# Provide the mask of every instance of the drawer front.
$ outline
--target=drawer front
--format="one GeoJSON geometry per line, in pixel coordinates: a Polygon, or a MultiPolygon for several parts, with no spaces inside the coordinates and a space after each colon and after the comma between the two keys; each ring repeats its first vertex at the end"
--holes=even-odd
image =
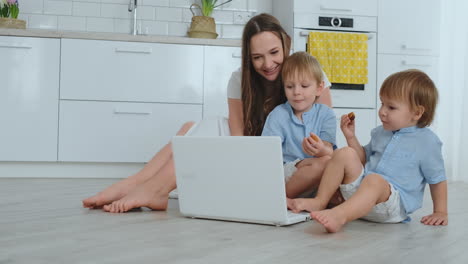
{"type": "Polygon", "coordinates": [[[377,16],[378,12],[378,6],[376,0],[354,0],[352,1],[346,0],[294,0],[294,12],[301,13],[317,13],[324,14],[347,15],[377,16]]]}
{"type": "Polygon", "coordinates": [[[0,127],[0,161],[57,161],[57,155],[58,96],[59,88],[59,56],[60,44],[59,40],[42,38],[4,37],[0,36],[0,127]]]}
{"type": "Polygon", "coordinates": [[[203,103],[203,46],[129,42],[63,39],[62,42],[60,99],[91,100],[143,102],[188,103],[203,103]]]}
{"type": "Polygon", "coordinates": [[[338,148],[341,148],[347,146],[347,143],[343,134],[340,127],[341,116],[350,112],[354,112],[356,117],[355,121],[356,125],[356,136],[362,146],[367,145],[370,141],[370,134],[372,129],[376,127],[377,114],[377,110],[373,109],[363,109],[341,108],[334,108],[335,113],[337,121],[337,131],[336,135],[338,148]]]}
{"type": "Polygon", "coordinates": [[[426,56],[395,55],[379,54],[378,57],[378,78],[377,105],[380,106],[379,91],[382,84],[387,77],[393,73],[409,69],[418,69],[424,72],[429,75],[436,85],[438,85],[438,57],[426,56]]]}
{"type": "Polygon", "coordinates": [[[378,30],[379,34],[379,45],[378,49],[379,53],[394,54],[424,55],[439,56],[441,23],[441,0],[414,0],[410,1],[400,0],[379,0],[378,30]]]}
{"type": "Polygon", "coordinates": [[[168,143],[186,121],[199,121],[202,116],[202,105],[176,104],[125,103],[109,102],[69,101],[63,100],[60,103],[59,146],[59,161],[92,162],[146,162],[161,148],[168,143]]]}

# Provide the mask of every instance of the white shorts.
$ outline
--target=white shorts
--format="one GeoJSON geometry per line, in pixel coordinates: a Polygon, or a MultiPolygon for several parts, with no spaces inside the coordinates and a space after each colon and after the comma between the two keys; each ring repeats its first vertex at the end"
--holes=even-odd
{"type": "Polygon", "coordinates": [[[295,165],[300,161],[302,161],[299,159],[297,159],[291,162],[288,162],[283,165],[284,170],[284,174],[285,182],[288,182],[293,174],[297,171],[297,167],[295,165]]]}
{"type": "MultiPolygon", "coordinates": [[[[399,191],[394,188],[392,184],[389,183],[391,190],[391,194],[387,201],[376,205],[372,209],[369,214],[361,218],[369,221],[383,223],[398,223],[404,221],[407,217],[405,210],[403,206],[400,201],[400,196],[399,191]]],[[[344,184],[340,185],[340,190],[344,199],[347,200],[357,191],[361,183],[365,176],[363,171],[360,176],[353,182],[348,184],[344,184]]]]}
{"type": "Polygon", "coordinates": [[[196,123],[186,134],[186,136],[230,136],[230,130],[228,120],[226,117],[215,117],[213,118],[204,119],[196,123]]]}

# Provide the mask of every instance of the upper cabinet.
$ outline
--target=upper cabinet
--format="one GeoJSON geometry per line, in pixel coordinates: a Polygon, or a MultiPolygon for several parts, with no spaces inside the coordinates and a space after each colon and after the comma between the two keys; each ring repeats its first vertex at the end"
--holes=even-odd
{"type": "Polygon", "coordinates": [[[428,55],[433,56],[438,56],[439,52],[440,32],[440,12],[441,4],[440,0],[380,0],[379,3],[378,26],[379,38],[378,52],[388,54],[428,55]]]}
{"type": "Polygon", "coordinates": [[[1,126],[0,133],[0,161],[57,161],[57,153],[58,109],[60,39],[13,37],[0,37],[0,57],[2,61],[0,65],[0,122],[1,126]]]}
{"type": "Polygon", "coordinates": [[[62,39],[61,68],[61,88],[60,99],[119,101],[181,103],[203,104],[203,46],[171,44],[147,43],[68,39],[62,39]]]}

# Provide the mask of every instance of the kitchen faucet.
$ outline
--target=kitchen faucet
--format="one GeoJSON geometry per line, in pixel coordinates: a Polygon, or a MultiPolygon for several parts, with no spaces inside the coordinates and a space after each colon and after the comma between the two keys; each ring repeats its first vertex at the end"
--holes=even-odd
{"type": "Polygon", "coordinates": [[[133,11],[133,29],[132,33],[133,35],[137,35],[137,12],[138,0],[130,0],[128,7],[128,11],[131,12],[133,11]]]}

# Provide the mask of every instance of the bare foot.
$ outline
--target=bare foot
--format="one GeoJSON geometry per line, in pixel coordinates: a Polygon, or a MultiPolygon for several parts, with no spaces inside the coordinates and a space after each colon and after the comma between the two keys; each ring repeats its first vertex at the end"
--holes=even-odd
{"type": "Polygon", "coordinates": [[[125,196],[119,200],[112,202],[112,204],[106,205],[103,208],[105,211],[113,213],[121,213],[126,212],[134,208],[143,207],[147,207],[154,210],[166,210],[168,203],[168,193],[161,194],[163,193],[154,190],[151,185],[146,182],[139,185],[130,192],[125,196]]]}
{"type": "Polygon", "coordinates": [[[95,208],[104,206],[109,204],[123,197],[129,193],[132,189],[136,187],[136,181],[130,177],[113,184],[102,191],[95,195],[85,199],[82,201],[83,207],[88,208],[95,208]]]}
{"type": "Polygon", "coordinates": [[[319,200],[314,198],[298,198],[296,199],[287,199],[287,204],[289,209],[296,213],[303,211],[308,211],[310,212],[315,211],[322,210],[327,206],[319,200]]]}
{"type": "Polygon", "coordinates": [[[322,225],[323,225],[327,232],[332,233],[338,232],[346,222],[346,217],[339,213],[339,211],[335,210],[331,209],[333,210],[329,210],[315,211],[310,213],[311,217],[321,224],[322,225]]]}

